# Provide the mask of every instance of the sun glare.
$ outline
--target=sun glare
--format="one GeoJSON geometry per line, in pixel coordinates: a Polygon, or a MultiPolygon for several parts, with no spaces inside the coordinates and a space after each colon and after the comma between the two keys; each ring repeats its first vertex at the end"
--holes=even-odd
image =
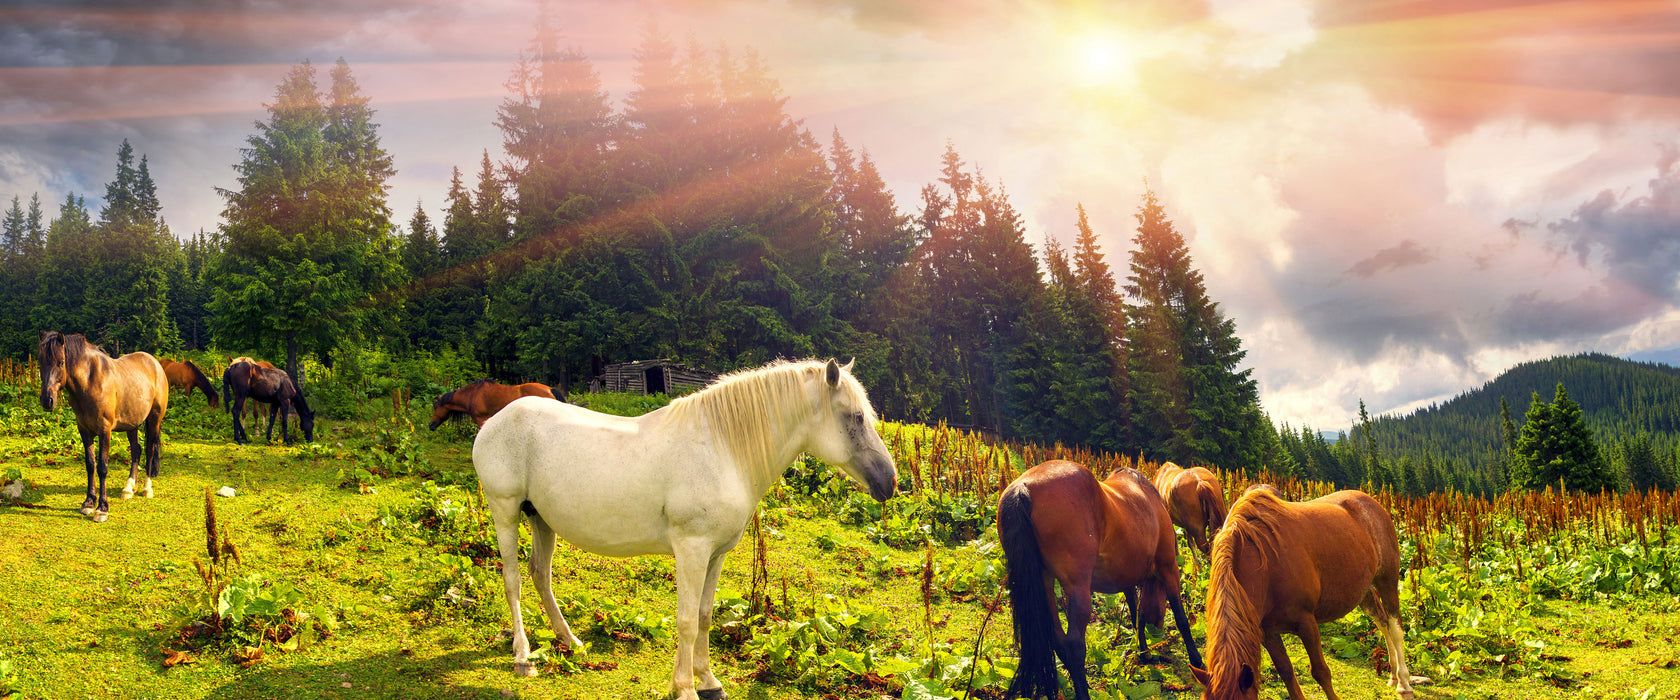
{"type": "Polygon", "coordinates": [[[1117,32],[1086,33],[1072,42],[1071,73],[1078,86],[1088,88],[1104,88],[1129,87],[1136,81],[1135,68],[1137,57],[1134,44],[1123,35],[1117,32]]]}

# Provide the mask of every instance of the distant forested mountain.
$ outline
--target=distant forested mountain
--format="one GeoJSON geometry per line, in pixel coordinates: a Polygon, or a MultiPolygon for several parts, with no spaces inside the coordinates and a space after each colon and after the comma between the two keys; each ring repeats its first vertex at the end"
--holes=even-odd
{"type": "Polygon", "coordinates": [[[1660,449],[1671,455],[1680,434],[1680,368],[1663,364],[1633,361],[1594,352],[1518,364],[1484,385],[1445,402],[1420,409],[1404,417],[1379,417],[1372,420],[1372,433],[1380,453],[1386,458],[1445,459],[1479,465],[1497,462],[1504,450],[1500,400],[1507,402],[1510,419],[1519,429],[1536,393],[1542,401],[1550,401],[1559,382],[1565,386],[1601,445],[1607,449],[1642,431],[1650,434],[1660,449]]]}

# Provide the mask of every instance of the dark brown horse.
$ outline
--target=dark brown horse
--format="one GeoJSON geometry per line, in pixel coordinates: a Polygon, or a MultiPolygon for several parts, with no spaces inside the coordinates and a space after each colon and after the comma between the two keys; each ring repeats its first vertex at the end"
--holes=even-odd
{"type": "Polygon", "coordinates": [[[1370,616],[1385,639],[1392,670],[1389,681],[1402,699],[1413,697],[1412,683],[1428,680],[1408,675],[1399,612],[1398,587],[1400,568],[1396,534],[1389,513],[1365,492],[1344,490],[1305,503],[1281,501],[1274,488],[1250,488],[1232,505],[1226,525],[1214,542],[1207,603],[1209,669],[1192,671],[1204,688],[1204,700],[1252,699],[1258,697],[1260,650],[1264,646],[1293,700],[1305,700],[1280,635],[1285,632],[1299,636],[1308,654],[1313,676],[1329,700],[1337,700],[1320,644],[1319,624],[1339,618],[1358,606],[1370,616]]]}
{"type": "Polygon", "coordinates": [[[1224,525],[1227,509],[1218,481],[1212,472],[1202,467],[1183,468],[1169,462],[1162,465],[1154,476],[1153,483],[1163,500],[1173,523],[1182,528],[1193,545],[1205,555],[1210,554],[1213,535],[1224,525]]]}
{"type": "Polygon", "coordinates": [[[109,507],[106,491],[109,447],[112,431],[129,433],[131,470],[122,498],[134,496],[140,458],[139,429],[145,428],[146,480],[143,495],[153,497],[152,479],[158,475],[161,458],[161,422],[166,414],[169,395],[168,383],[161,366],[152,355],[140,351],[113,359],[79,334],[63,335],[56,331],[44,331],[36,349],[41,381],[40,404],[45,411],[55,411],[60,389],[66,390],[79,427],[87,476],[87,491],[80,513],[91,516],[95,523],[108,519],[109,507]]]}
{"type": "MultiPolygon", "coordinates": [[[[247,362],[266,369],[278,369],[273,363],[266,361],[259,361],[247,356],[240,356],[231,359],[228,363],[229,367],[242,362],[247,362]]],[[[252,402],[249,407],[249,416],[253,421],[259,417],[259,407],[256,402],[252,402]]]]}
{"type": "Polygon", "coordinates": [[[1000,500],[998,520],[1007,571],[1020,662],[1006,697],[1056,697],[1058,689],[1056,657],[1068,672],[1078,700],[1088,700],[1085,632],[1092,614],[1092,592],[1125,593],[1141,652],[1147,650],[1143,625],[1159,625],[1164,616],[1163,597],[1170,604],[1192,666],[1202,666],[1181,600],[1174,531],[1162,501],[1149,481],[1133,469],[1120,469],[1101,482],[1085,467],[1068,461],[1050,461],[1027,470],[1004,490],[1000,500]],[[1057,616],[1054,584],[1060,582],[1066,599],[1067,629],[1064,634],[1057,616]]]}
{"type": "Polygon", "coordinates": [[[510,386],[500,384],[488,379],[481,379],[444,394],[434,401],[434,412],[428,427],[434,431],[445,421],[458,414],[469,416],[480,427],[492,416],[513,401],[526,396],[536,396],[559,399],[549,387],[539,383],[528,383],[510,386]]]}
{"type": "Polygon", "coordinates": [[[203,392],[211,409],[220,408],[218,393],[210,379],[191,361],[176,361],[161,357],[157,360],[161,365],[171,387],[183,389],[189,399],[195,388],[203,392]]]}
{"type": "Polygon", "coordinates": [[[223,374],[223,399],[233,416],[234,440],[241,445],[249,441],[242,419],[246,398],[271,405],[265,439],[271,443],[275,420],[278,415],[284,444],[290,445],[291,441],[287,427],[287,417],[290,411],[295,409],[299,417],[298,424],[302,431],[306,442],[313,442],[314,413],[286,372],[245,361],[234,362],[223,374]]]}

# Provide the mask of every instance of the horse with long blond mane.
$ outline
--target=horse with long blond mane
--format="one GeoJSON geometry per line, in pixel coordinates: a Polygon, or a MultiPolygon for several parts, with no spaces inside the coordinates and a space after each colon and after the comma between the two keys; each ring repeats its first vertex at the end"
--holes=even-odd
{"type": "Polygon", "coordinates": [[[520,606],[519,525],[523,515],[531,525],[530,572],[557,640],[575,648],[582,646],[557,607],[552,591],[552,559],[557,537],[589,552],[610,556],[664,555],[675,557],[677,651],[671,689],[680,700],[727,697],[709,666],[708,637],[716,587],[725,555],[736,546],[762,498],[800,452],[810,453],[868,488],[873,497],[884,502],[896,490],[897,474],[892,458],[875,429],[876,416],[860,383],[843,367],[832,361],[776,362],[765,367],[724,376],[708,388],[639,417],[611,416],[547,398],[521,397],[487,420],[475,438],[472,456],[484,497],[494,519],[512,625],[515,673],[534,676],[520,606]]]}
{"type": "Polygon", "coordinates": [[[1173,523],[1184,530],[1187,538],[1203,555],[1210,555],[1212,537],[1224,524],[1227,514],[1227,508],[1217,479],[1211,471],[1202,467],[1183,468],[1168,461],[1158,469],[1152,481],[1164,502],[1173,523]]]}
{"type": "Polygon", "coordinates": [[[1085,635],[1093,610],[1092,592],[1125,593],[1140,652],[1147,652],[1144,625],[1162,625],[1165,603],[1169,602],[1193,668],[1203,665],[1182,603],[1175,534],[1163,503],[1150,482],[1134,469],[1119,469],[1101,482],[1083,465],[1056,459],[1027,470],[1004,490],[999,502],[998,525],[1005,560],[1019,662],[1006,697],[1054,697],[1058,694],[1057,657],[1069,675],[1077,700],[1088,700],[1085,635]],[[1055,606],[1055,583],[1062,585],[1068,627],[1064,633],[1055,606]]]}
{"type": "Polygon", "coordinates": [[[1208,669],[1192,669],[1204,689],[1203,700],[1257,699],[1262,646],[1286,684],[1291,700],[1305,699],[1282,641],[1284,631],[1299,636],[1309,656],[1312,675],[1329,700],[1338,700],[1320,643],[1319,624],[1340,618],[1357,606],[1370,616],[1383,636],[1392,668],[1389,681],[1401,699],[1413,698],[1412,684],[1428,681],[1408,674],[1400,619],[1398,589],[1400,566],[1396,534],[1389,513],[1367,494],[1349,489],[1306,502],[1292,503],[1280,499],[1272,488],[1250,488],[1232,505],[1224,528],[1214,539],[1206,610],[1208,669]]]}
{"type": "Polygon", "coordinates": [[[156,358],[145,352],[130,353],[114,359],[80,334],[64,335],[56,331],[42,331],[36,356],[40,369],[40,403],[44,411],[55,411],[60,390],[67,392],[80,434],[87,477],[86,497],[79,511],[96,522],[105,522],[109,512],[106,483],[111,432],[128,432],[131,468],[122,496],[125,500],[134,496],[141,455],[138,433],[144,427],[146,439],[145,452],[146,480],[142,495],[148,498],[154,496],[152,481],[158,474],[161,458],[161,423],[167,410],[169,395],[168,380],[156,358]]]}

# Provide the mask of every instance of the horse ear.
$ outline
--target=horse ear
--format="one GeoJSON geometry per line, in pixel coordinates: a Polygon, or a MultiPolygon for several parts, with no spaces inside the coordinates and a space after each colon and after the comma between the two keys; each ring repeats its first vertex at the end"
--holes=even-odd
{"type": "Polygon", "coordinates": [[[1238,684],[1239,690],[1245,692],[1254,687],[1256,683],[1254,668],[1245,663],[1241,669],[1238,679],[1238,684]]]}
{"type": "Polygon", "coordinates": [[[855,357],[853,357],[845,364],[840,367],[840,369],[850,372],[855,363],[855,357]]]}
{"type": "Polygon", "coordinates": [[[1211,674],[1206,670],[1192,666],[1191,670],[1194,677],[1197,682],[1205,687],[1210,686],[1212,678],[1211,674]]]}
{"type": "Polygon", "coordinates": [[[840,367],[835,360],[830,359],[826,366],[826,382],[832,388],[838,388],[840,377],[840,367]]]}

